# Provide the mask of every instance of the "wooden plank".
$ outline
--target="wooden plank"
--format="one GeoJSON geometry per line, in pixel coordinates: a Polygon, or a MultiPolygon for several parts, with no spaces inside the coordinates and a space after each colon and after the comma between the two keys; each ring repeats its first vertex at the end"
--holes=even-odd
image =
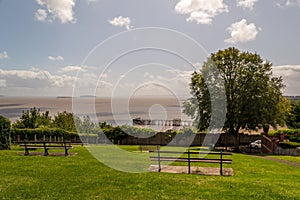
{"type": "MultiPolygon", "coordinates": [[[[202,162],[206,163],[204,162],[211,163],[220,163],[221,161],[221,159],[215,159],[211,158],[213,159],[207,158],[190,158],[190,162],[202,162]]],[[[168,157],[160,157],[160,161],[169,161],[184,162],[188,162],[189,160],[188,158],[184,158],[168,157]]],[[[232,160],[233,159],[222,159],[222,162],[227,164],[231,164],[232,160]]],[[[158,157],[156,156],[150,156],[151,161],[158,161],[158,157]]]]}
{"type": "MultiPolygon", "coordinates": [[[[195,154],[208,155],[206,154],[213,155],[220,155],[221,153],[219,152],[203,152],[199,151],[201,152],[190,151],[189,154],[195,154]]],[[[168,153],[172,154],[170,153],[179,154],[188,154],[188,152],[182,151],[168,151],[162,150],[158,152],[163,153],[168,153]]],[[[226,155],[231,155],[233,154],[228,152],[224,152],[221,154],[226,155]]],[[[157,150],[153,151],[148,151],[151,153],[156,153],[159,151],[157,150]]]]}
{"type": "Polygon", "coordinates": [[[29,149],[42,149],[46,147],[47,148],[58,148],[62,149],[66,148],[70,149],[74,148],[71,146],[47,146],[49,145],[43,146],[38,146],[30,145],[26,145],[26,148],[25,145],[20,145],[21,147],[29,149]]]}

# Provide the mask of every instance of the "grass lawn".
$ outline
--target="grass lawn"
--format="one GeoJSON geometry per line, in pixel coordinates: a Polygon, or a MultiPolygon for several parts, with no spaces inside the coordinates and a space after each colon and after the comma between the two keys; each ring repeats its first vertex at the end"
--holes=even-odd
{"type": "MultiPolygon", "coordinates": [[[[18,154],[23,151],[15,147],[10,151],[0,151],[0,199],[243,199],[300,199],[300,168],[280,163],[251,156],[236,154],[232,155],[233,164],[224,166],[233,168],[235,175],[231,177],[192,175],[182,174],[147,173],[136,174],[121,172],[110,168],[101,163],[97,160],[83,147],[76,147],[69,152],[78,152],[77,156],[63,157],[25,156],[18,154]]],[[[123,147],[133,151],[139,147],[130,146],[132,147],[123,147]]]]}

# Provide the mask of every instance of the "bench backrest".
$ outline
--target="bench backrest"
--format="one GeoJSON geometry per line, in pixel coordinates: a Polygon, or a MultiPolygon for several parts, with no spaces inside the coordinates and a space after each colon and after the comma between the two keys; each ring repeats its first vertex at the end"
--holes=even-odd
{"type": "Polygon", "coordinates": [[[154,161],[158,161],[158,168],[160,172],[161,170],[161,163],[162,161],[183,162],[187,162],[188,164],[188,172],[190,175],[191,162],[218,163],[220,164],[220,175],[223,175],[223,164],[231,164],[232,160],[231,158],[225,158],[222,156],[230,156],[233,154],[229,152],[225,152],[221,149],[220,152],[209,152],[201,151],[201,149],[197,149],[193,148],[189,149],[186,151],[178,151],[162,150],[161,151],[159,147],[158,149],[153,151],[148,151],[152,153],[157,153],[157,156],[150,156],[150,159],[154,161]],[[205,158],[207,157],[199,158],[194,158],[190,156],[193,155],[197,155],[195,154],[202,155],[217,155],[221,157],[217,158],[205,158]],[[168,156],[163,156],[161,155],[166,154],[168,155],[173,154],[177,154],[177,157],[168,156]],[[178,157],[180,155],[187,155],[187,157],[178,157]]]}

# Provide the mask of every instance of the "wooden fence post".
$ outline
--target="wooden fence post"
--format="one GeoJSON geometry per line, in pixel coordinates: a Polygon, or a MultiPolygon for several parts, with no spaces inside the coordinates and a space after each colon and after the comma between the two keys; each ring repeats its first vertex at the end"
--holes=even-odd
{"type": "Polygon", "coordinates": [[[158,154],[158,172],[161,172],[161,167],[160,154],[160,149],[158,146],[158,152],[157,150],[158,154]]]}
{"type": "Polygon", "coordinates": [[[223,157],[223,151],[221,148],[220,157],[220,175],[223,176],[222,163],[223,159],[222,161],[223,157]]]}
{"type": "Polygon", "coordinates": [[[188,174],[190,174],[191,170],[190,169],[191,165],[190,164],[190,149],[188,149],[188,174]]]}

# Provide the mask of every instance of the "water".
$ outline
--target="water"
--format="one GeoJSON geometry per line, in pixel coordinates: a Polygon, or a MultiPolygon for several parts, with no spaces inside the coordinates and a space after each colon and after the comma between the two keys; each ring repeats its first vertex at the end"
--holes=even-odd
{"type": "MultiPolygon", "coordinates": [[[[92,103],[97,117],[100,122],[104,122],[105,121],[111,124],[130,124],[134,118],[140,117],[144,119],[161,120],[171,120],[175,119],[190,120],[186,115],[182,114],[182,106],[183,100],[171,97],[161,97],[157,98],[153,97],[137,97],[130,99],[117,98],[113,99],[109,98],[96,98],[87,97],[83,98],[76,98],[75,108],[82,107],[83,113],[91,113],[84,110],[87,103],[91,104],[92,103]]],[[[17,120],[21,116],[22,112],[34,107],[39,108],[42,112],[49,111],[52,116],[62,111],[72,112],[74,111],[72,107],[72,98],[41,97],[0,97],[0,114],[8,118],[13,122],[17,120]]]]}

